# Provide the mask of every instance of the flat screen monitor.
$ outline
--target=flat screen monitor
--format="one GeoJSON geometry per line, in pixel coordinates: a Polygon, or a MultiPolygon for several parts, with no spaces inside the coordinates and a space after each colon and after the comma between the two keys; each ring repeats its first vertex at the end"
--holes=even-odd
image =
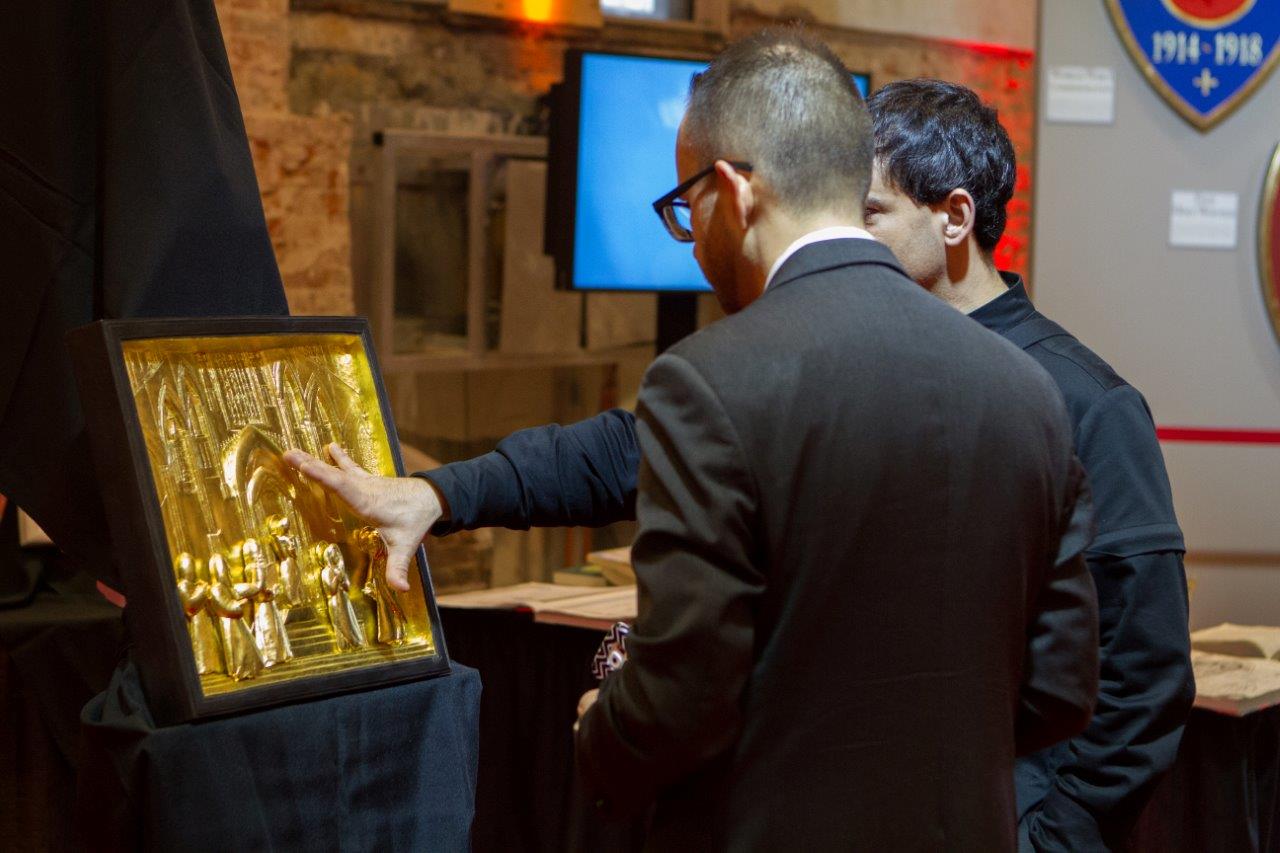
{"type": "MultiPolygon", "coordinates": [[[[691,77],[708,66],[705,61],[599,52],[572,51],[566,57],[565,82],[552,95],[546,249],[556,260],[557,286],[568,289],[601,291],[696,292],[710,290],[693,257],[691,245],[672,241],[650,203],[677,185],[674,151],[677,131],[684,114],[691,77]]],[[[870,75],[857,73],[853,80],[865,98],[869,89],[870,75]]]]}

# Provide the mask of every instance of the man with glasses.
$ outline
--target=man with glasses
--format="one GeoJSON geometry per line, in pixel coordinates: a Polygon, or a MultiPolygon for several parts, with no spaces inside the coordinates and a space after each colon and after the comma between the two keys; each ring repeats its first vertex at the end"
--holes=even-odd
{"type": "MultiPolygon", "coordinates": [[[[675,151],[681,185],[658,205],[673,237],[693,240],[695,256],[729,316],[660,355],[645,374],[634,427],[643,456],[635,505],[640,528],[632,550],[641,607],[624,666],[609,677],[582,716],[576,742],[583,781],[605,810],[626,814],[655,803],[649,842],[654,849],[775,849],[800,843],[814,849],[1013,849],[1014,843],[1013,757],[1074,734],[1086,724],[1096,689],[1096,608],[1081,552],[1090,535],[1087,487],[1071,454],[1069,421],[1051,379],[1024,354],[929,296],[906,277],[890,252],[859,228],[873,158],[869,117],[844,68],[826,47],[794,30],[762,33],[730,46],[695,80],[675,151]]],[[[421,502],[428,484],[364,476],[339,455],[337,469],[292,451],[290,461],[341,495],[399,545],[401,562],[426,530],[421,502]]],[[[615,500],[586,486],[587,502],[615,500]]]]}

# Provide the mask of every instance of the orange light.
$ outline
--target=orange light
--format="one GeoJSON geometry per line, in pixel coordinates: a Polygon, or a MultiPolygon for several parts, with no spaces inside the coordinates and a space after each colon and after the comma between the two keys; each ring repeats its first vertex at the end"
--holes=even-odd
{"type": "Polygon", "coordinates": [[[543,23],[551,21],[555,10],[555,0],[521,0],[522,17],[530,22],[543,23]]]}

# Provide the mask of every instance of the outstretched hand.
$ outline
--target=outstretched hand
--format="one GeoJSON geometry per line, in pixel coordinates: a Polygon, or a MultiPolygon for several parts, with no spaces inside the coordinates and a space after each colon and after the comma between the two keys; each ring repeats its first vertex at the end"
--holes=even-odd
{"type": "Polygon", "coordinates": [[[283,457],[287,463],[343,500],[360,519],[377,528],[387,546],[386,581],[394,590],[409,590],[408,572],[417,550],[430,528],[444,514],[440,499],[433,487],[423,479],[415,477],[383,477],[366,472],[336,444],[330,444],[327,450],[335,464],[331,465],[303,451],[295,449],[286,452],[283,457]]]}

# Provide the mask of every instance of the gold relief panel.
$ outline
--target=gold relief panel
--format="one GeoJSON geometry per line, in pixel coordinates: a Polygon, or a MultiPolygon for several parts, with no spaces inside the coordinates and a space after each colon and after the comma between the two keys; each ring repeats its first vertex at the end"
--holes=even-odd
{"type": "MultiPolygon", "coordinates": [[[[169,633],[191,658],[181,669],[195,672],[199,690],[177,716],[200,715],[202,699],[214,699],[215,711],[237,707],[233,697],[270,694],[275,700],[310,695],[299,683],[376,668],[384,681],[390,664],[430,661],[430,670],[448,666],[432,625],[438,625],[422,556],[408,592],[395,591],[384,583],[386,552],[380,537],[337,499],[284,463],[283,452],[296,446],[324,459],[327,444],[338,443],[367,471],[396,477],[398,456],[362,320],[245,320],[247,326],[290,329],[289,333],[226,334],[233,321],[204,321],[218,333],[144,336],[146,320],[96,330],[106,353],[76,353],[82,389],[87,395],[93,382],[86,360],[107,358],[121,405],[133,407],[121,417],[139,473],[139,516],[147,517],[154,553],[163,548],[166,569],[155,593],[173,606],[150,603],[149,609],[180,610],[185,624],[169,626],[169,633]],[[354,331],[306,331],[329,325],[354,331]]],[[[153,584],[123,564],[132,608],[140,583],[144,605],[153,584]]],[[[133,541],[116,543],[117,561],[145,561],[133,541]]],[[[96,459],[111,430],[90,418],[96,459]]],[[[328,680],[341,689],[359,684],[350,677],[328,680]]],[[[201,321],[153,321],[195,329],[201,321]]],[[[149,695],[161,677],[143,672],[149,695]]]]}

